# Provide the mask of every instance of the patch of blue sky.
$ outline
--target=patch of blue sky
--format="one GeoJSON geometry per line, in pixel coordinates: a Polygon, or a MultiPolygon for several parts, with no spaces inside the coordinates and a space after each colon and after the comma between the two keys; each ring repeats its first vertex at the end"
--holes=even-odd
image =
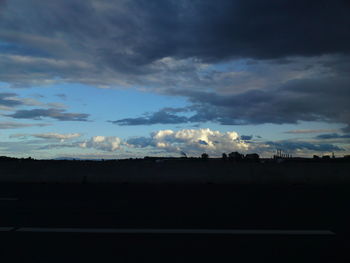
{"type": "Polygon", "coordinates": [[[0,86],[2,93],[6,88],[6,90],[9,89],[10,84],[6,82],[0,81],[0,86]]]}
{"type": "MultiPolygon", "coordinates": [[[[85,113],[90,114],[89,122],[59,121],[48,118],[44,118],[40,121],[30,120],[13,120],[6,117],[6,121],[15,121],[23,123],[46,123],[51,125],[39,127],[35,126],[1,131],[2,139],[5,140],[10,135],[16,133],[45,133],[49,132],[66,133],[83,133],[83,138],[87,138],[98,135],[109,136],[117,136],[125,139],[135,136],[147,136],[154,131],[168,129],[176,130],[183,129],[206,128],[223,132],[230,131],[235,131],[242,135],[251,135],[260,136],[265,140],[281,140],[295,138],[311,139],[315,134],[288,134],[284,132],[291,130],[324,129],[341,129],[343,126],[339,124],[333,124],[318,122],[301,122],[297,124],[285,124],[281,125],[273,124],[247,125],[222,125],[210,122],[204,123],[200,123],[197,128],[196,123],[174,124],[163,124],[132,126],[120,126],[107,122],[120,119],[140,117],[146,112],[155,112],[162,108],[169,107],[179,108],[189,106],[185,98],[170,96],[166,96],[133,89],[103,89],[81,84],[73,84],[69,83],[38,87],[18,89],[6,89],[7,83],[0,82],[0,87],[4,87],[3,91],[10,91],[18,93],[20,97],[26,98],[30,97],[35,98],[44,103],[64,103],[67,107],[67,112],[74,113],[85,113]],[[56,96],[63,93],[67,97],[56,96]]],[[[191,116],[191,112],[183,112],[178,115],[191,116]]]]}
{"type": "MultiPolygon", "coordinates": [[[[59,102],[67,104],[70,110],[87,110],[94,113],[96,118],[100,119],[121,118],[132,117],[137,116],[145,112],[152,112],[164,107],[183,107],[187,105],[186,100],[182,98],[162,95],[128,89],[121,90],[117,89],[103,89],[81,84],[73,84],[68,83],[52,85],[48,88],[32,88],[27,90],[25,95],[35,94],[40,94],[45,97],[41,101],[48,102],[59,102]],[[57,96],[57,94],[65,94],[67,99],[65,100],[57,96]]],[[[24,90],[20,92],[24,95],[24,90]]]]}
{"type": "Polygon", "coordinates": [[[57,132],[61,133],[74,132],[81,132],[88,136],[104,135],[105,136],[117,136],[126,138],[129,136],[142,136],[147,135],[156,129],[163,129],[172,125],[165,125],[139,126],[120,126],[107,122],[125,118],[134,118],[140,116],[146,112],[155,112],[161,108],[170,107],[184,107],[188,105],[187,101],[183,98],[177,97],[160,95],[132,89],[101,89],[86,85],[65,83],[53,85],[49,87],[36,87],[25,89],[16,90],[20,97],[32,97],[44,103],[62,103],[66,105],[67,112],[78,113],[85,113],[90,114],[89,122],[58,121],[46,118],[40,121],[53,124],[52,126],[40,127],[35,127],[42,132],[57,132]],[[65,94],[65,98],[56,95],[59,94],[65,94]]]}

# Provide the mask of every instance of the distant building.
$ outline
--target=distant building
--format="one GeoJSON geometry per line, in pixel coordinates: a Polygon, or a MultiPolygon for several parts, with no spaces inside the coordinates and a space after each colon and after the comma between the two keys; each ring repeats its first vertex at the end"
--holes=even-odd
{"type": "Polygon", "coordinates": [[[274,154],[273,159],[287,159],[292,158],[292,155],[287,153],[284,153],[281,149],[277,149],[277,151],[275,155],[274,154]]]}

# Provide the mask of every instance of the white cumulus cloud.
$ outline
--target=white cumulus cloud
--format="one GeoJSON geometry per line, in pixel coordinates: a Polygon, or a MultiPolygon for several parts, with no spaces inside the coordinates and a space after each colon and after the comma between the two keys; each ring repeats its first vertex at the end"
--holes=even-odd
{"type": "Polygon", "coordinates": [[[122,141],[119,137],[111,136],[95,136],[90,139],[80,143],[79,146],[82,148],[92,148],[105,151],[109,151],[111,152],[120,149],[121,143],[122,145],[122,141]]]}
{"type": "Polygon", "coordinates": [[[233,131],[231,132],[223,132],[212,130],[208,128],[206,129],[185,129],[177,131],[169,130],[160,130],[152,133],[150,137],[141,137],[129,139],[127,143],[131,146],[138,147],[148,147],[146,146],[154,147],[161,149],[167,152],[178,152],[183,151],[189,154],[194,154],[196,155],[205,152],[214,155],[220,155],[224,152],[239,151],[245,152],[250,149],[251,145],[243,140],[241,140],[239,134],[233,131]]]}

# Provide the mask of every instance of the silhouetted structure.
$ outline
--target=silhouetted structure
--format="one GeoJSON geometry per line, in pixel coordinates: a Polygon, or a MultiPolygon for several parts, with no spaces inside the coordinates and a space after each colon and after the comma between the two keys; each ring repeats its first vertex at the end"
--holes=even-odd
{"type": "Polygon", "coordinates": [[[243,156],[244,158],[243,154],[241,154],[238,152],[231,152],[229,155],[229,159],[235,161],[239,161],[243,160],[243,156]]]}
{"type": "Polygon", "coordinates": [[[276,155],[273,156],[273,159],[281,161],[281,160],[288,159],[292,158],[292,155],[287,153],[284,153],[281,149],[277,149],[276,151],[276,155]]]}

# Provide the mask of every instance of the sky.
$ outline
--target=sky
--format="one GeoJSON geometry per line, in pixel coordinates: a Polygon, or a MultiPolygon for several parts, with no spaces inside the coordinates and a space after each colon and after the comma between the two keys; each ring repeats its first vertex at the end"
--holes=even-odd
{"type": "Polygon", "coordinates": [[[183,152],[190,156],[199,156],[205,152],[214,157],[226,152],[257,153],[264,157],[270,157],[279,149],[294,156],[331,155],[341,156],[350,154],[350,15],[350,2],[346,0],[323,1],[277,0],[264,1],[258,0],[80,0],[0,0],[0,155],[41,159],[65,157],[94,159],[137,158],[148,156],[180,156],[183,152]]]}

